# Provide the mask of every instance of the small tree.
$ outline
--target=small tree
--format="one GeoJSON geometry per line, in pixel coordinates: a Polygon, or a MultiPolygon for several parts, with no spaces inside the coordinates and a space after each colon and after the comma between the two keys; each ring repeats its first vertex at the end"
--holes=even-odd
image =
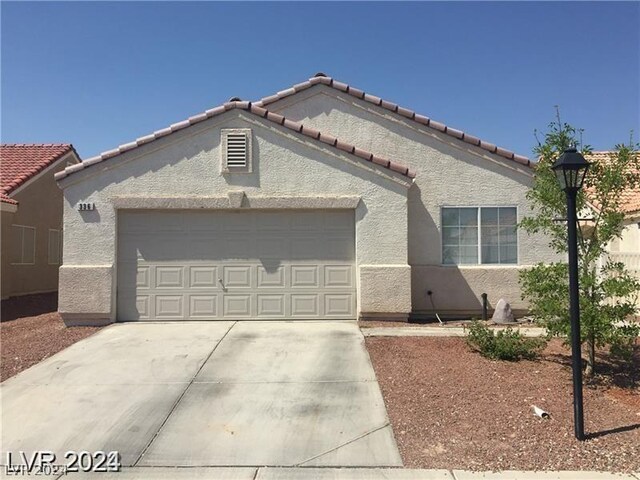
{"type": "MultiPolygon", "coordinates": [[[[592,217],[587,221],[579,221],[578,249],[579,265],[581,340],[586,343],[587,357],[586,376],[595,374],[595,352],[598,347],[610,346],[613,353],[628,352],[640,329],[638,325],[624,322],[635,312],[635,304],[640,282],[626,271],[624,264],[609,261],[606,255],[607,247],[612,240],[620,237],[624,218],[621,208],[621,193],[637,186],[640,181],[638,146],[631,141],[628,145],[618,145],[606,160],[592,162],[585,181],[585,187],[577,194],[578,217],[592,217]]],[[[534,150],[539,159],[535,169],[534,185],[527,194],[532,210],[531,215],[521,220],[521,228],[530,233],[541,232],[549,236],[551,248],[560,254],[567,254],[567,233],[566,222],[557,220],[567,218],[565,193],[561,190],[551,166],[561,153],[572,144],[578,144],[574,127],[560,121],[559,112],[556,120],[549,125],[549,130],[534,150]]],[[[532,313],[546,325],[550,336],[564,337],[568,343],[571,333],[570,328],[568,286],[568,265],[564,263],[540,264],[519,273],[523,299],[530,301],[532,313]]],[[[590,146],[581,146],[582,153],[588,155],[591,151],[590,146]]]]}

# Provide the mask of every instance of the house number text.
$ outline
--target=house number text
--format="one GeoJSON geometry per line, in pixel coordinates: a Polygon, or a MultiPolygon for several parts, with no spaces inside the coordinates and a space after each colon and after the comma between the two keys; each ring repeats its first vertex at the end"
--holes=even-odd
{"type": "Polygon", "coordinates": [[[95,210],[95,203],[79,203],[78,206],[78,210],[81,211],[91,211],[95,210]]]}

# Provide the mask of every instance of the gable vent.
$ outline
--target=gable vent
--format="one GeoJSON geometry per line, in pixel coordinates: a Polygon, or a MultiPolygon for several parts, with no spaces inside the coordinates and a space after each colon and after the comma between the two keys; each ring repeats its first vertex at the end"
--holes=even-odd
{"type": "Polygon", "coordinates": [[[227,162],[227,167],[247,167],[247,135],[244,133],[230,133],[227,135],[226,156],[227,162]]]}

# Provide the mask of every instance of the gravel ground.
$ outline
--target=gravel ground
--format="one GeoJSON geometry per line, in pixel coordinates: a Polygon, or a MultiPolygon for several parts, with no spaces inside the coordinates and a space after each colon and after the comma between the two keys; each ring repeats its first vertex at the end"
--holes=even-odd
{"type": "Polygon", "coordinates": [[[579,442],[573,438],[572,382],[569,351],[557,340],[552,340],[539,360],[513,363],[487,360],[469,349],[462,338],[438,337],[369,337],[366,341],[405,466],[411,468],[432,468],[486,470],[524,469],[529,470],[602,470],[622,472],[640,471],[640,346],[636,349],[633,367],[621,372],[618,365],[607,363],[598,381],[584,389],[585,429],[591,435],[587,441],[579,442]],[[543,421],[532,413],[532,403],[551,413],[551,418],[543,421]]]}
{"type": "Polygon", "coordinates": [[[0,343],[1,357],[0,382],[9,378],[97,331],[100,327],[76,327],[66,328],[56,310],[56,294],[46,294],[13,298],[2,302],[2,307],[0,329],[0,343]]]}

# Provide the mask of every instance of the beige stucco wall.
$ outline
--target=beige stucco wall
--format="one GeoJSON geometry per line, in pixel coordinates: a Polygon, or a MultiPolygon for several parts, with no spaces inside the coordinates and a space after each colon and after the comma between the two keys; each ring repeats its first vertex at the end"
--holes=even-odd
{"type": "Polygon", "coordinates": [[[612,241],[610,247],[610,251],[615,252],[640,253],[640,218],[627,221],[621,233],[621,237],[612,241]]]}
{"type": "Polygon", "coordinates": [[[68,154],[55,165],[27,184],[11,197],[19,202],[16,213],[1,212],[2,222],[1,243],[2,241],[1,282],[2,298],[34,293],[50,292],[58,290],[58,271],[59,265],[49,265],[48,247],[49,235],[49,229],[62,229],[62,193],[54,179],[54,174],[64,168],[68,162],[76,163],[77,159],[74,154],[68,154]],[[12,242],[11,228],[13,224],[35,227],[35,265],[13,265],[11,261],[15,248],[21,248],[12,242]]]}
{"type": "Polygon", "coordinates": [[[531,236],[522,231],[518,232],[518,266],[441,266],[440,210],[444,206],[517,206],[519,220],[531,211],[525,195],[533,180],[532,171],[528,168],[469,145],[351,96],[322,85],[317,85],[300,93],[268,105],[268,109],[282,114],[292,120],[299,121],[380,155],[407,164],[417,171],[416,181],[409,194],[409,263],[412,269],[412,301],[414,313],[431,312],[431,304],[426,292],[431,289],[436,307],[439,312],[479,314],[481,306],[481,294],[486,291],[493,306],[503,296],[516,310],[525,311],[528,305],[521,299],[518,284],[518,269],[543,261],[559,260],[548,246],[548,240],[539,234],[531,236]]]}
{"type": "Polygon", "coordinates": [[[64,190],[64,271],[81,272],[85,279],[84,288],[101,292],[94,298],[77,294],[75,282],[62,282],[60,290],[60,310],[64,317],[77,323],[79,317],[86,313],[87,323],[104,319],[115,320],[115,285],[117,262],[117,209],[113,204],[123,205],[132,203],[119,201],[117,197],[208,197],[189,201],[167,201],[165,205],[207,205],[211,208],[229,208],[229,202],[222,199],[230,192],[242,190],[247,195],[243,205],[273,205],[273,200],[259,200],[265,197],[281,197],[288,200],[277,206],[293,208],[310,206],[309,197],[361,197],[354,212],[356,221],[356,263],[358,269],[373,265],[391,269],[404,266],[404,276],[393,270],[392,279],[399,276],[405,279],[406,289],[395,289],[394,294],[401,300],[369,302],[368,291],[381,291],[381,285],[389,276],[359,278],[359,311],[383,312],[402,307],[407,314],[411,311],[410,272],[407,261],[408,254],[407,197],[411,181],[405,177],[362,161],[328,146],[318,143],[243,111],[233,110],[65,178],[60,183],[64,190]],[[220,128],[251,128],[253,145],[253,173],[220,175],[220,128]],[[79,212],[76,205],[80,202],[96,203],[96,211],[79,212]],[[108,315],[104,312],[105,298],[111,303],[108,315]],[[100,274],[92,281],[91,269],[100,274]]]}

